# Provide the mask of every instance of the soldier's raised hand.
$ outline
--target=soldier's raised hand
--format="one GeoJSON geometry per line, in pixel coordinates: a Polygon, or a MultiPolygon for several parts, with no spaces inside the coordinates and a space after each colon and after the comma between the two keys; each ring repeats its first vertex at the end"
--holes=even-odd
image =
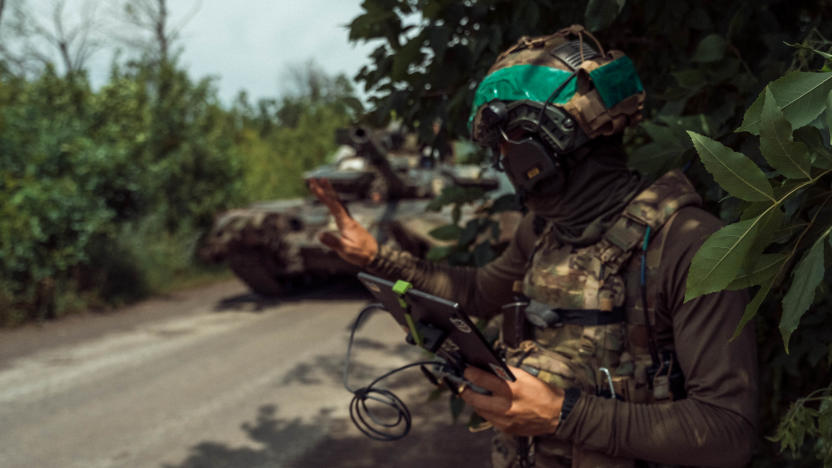
{"type": "Polygon", "coordinates": [[[338,197],[338,196],[328,179],[308,179],[308,188],[321,202],[325,204],[335,219],[338,230],[338,234],[331,232],[324,232],[319,235],[319,239],[323,244],[332,249],[342,258],[352,264],[359,266],[366,266],[376,255],[378,251],[378,244],[376,240],[366,229],[353,219],[338,197]]]}

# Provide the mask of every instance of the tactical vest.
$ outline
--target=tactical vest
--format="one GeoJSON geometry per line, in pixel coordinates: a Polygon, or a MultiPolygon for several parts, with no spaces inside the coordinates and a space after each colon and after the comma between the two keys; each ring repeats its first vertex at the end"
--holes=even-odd
{"type": "MultiPolygon", "coordinates": [[[[672,344],[651,344],[655,294],[646,294],[644,286],[661,262],[661,250],[647,258],[646,250],[653,237],[662,237],[661,229],[681,207],[701,204],[701,199],[681,171],[671,171],[635,197],[597,243],[579,248],[559,243],[552,234],[552,226],[548,224],[537,240],[521,287],[529,305],[506,312],[502,336],[508,364],[518,367],[559,388],[579,387],[584,393],[639,403],[656,403],[682,397],[683,385],[672,393],[670,375],[679,369],[673,369],[672,344]],[[641,268],[631,268],[634,261],[641,262],[641,268]],[[527,336],[519,336],[518,331],[522,328],[527,336]]],[[[538,437],[533,440],[518,440],[500,433],[495,441],[493,461],[495,467],[547,467],[634,467],[635,460],[613,458],[604,454],[582,450],[569,442],[551,437],[538,437]]]]}

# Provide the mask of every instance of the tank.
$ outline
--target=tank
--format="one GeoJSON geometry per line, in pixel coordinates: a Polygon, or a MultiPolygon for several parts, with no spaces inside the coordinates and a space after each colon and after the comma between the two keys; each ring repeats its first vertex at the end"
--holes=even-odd
{"type": "MultiPolygon", "coordinates": [[[[511,188],[494,170],[442,162],[415,147],[412,137],[396,131],[371,131],[363,127],[338,129],[335,138],[340,145],[333,163],[319,167],[305,174],[305,178],[328,178],[352,216],[372,233],[381,244],[390,244],[423,258],[431,247],[449,244],[429,236],[431,230],[450,223],[452,219],[450,207],[439,212],[427,210],[428,203],[447,186],[478,187],[493,193],[505,192],[511,188]]],[[[318,234],[325,230],[337,230],[334,220],[325,206],[310,194],[308,198],[258,202],[243,208],[233,209],[218,215],[200,250],[200,255],[210,262],[226,262],[230,269],[257,294],[271,296],[286,294],[300,283],[308,283],[335,275],[355,274],[359,271],[319,242],[318,234]]],[[[502,235],[498,242],[507,242],[519,218],[519,213],[501,215],[502,235]]],[[[461,212],[461,222],[478,215],[473,207],[466,205],[461,212]]]]}

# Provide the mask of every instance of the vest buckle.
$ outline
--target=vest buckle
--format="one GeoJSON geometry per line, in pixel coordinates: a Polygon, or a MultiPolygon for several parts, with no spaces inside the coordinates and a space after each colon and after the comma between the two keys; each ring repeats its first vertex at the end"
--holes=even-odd
{"type": "Polygon", "coordinates": [[[533,325],[538,328],[544,329],[554,327],[559,327],[563,325],[561,316],[557,311],[546,304],[535,300],[531,300],[525,310],[526,319],[533,325]]]}

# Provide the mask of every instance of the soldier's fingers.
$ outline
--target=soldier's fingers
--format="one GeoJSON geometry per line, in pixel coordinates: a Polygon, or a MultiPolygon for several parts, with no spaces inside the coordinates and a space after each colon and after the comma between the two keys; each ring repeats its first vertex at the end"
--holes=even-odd
{"type": "Polygon", "coordinates": [[[329,181],[329,180],[321,178],[312,178],[307,181],[307,185],[312,193],[318,197],[320,201],[328,205],[332,203],[339,203],[337,194],[329,181]]]}
{"type": "Polygon", "coordinates": [[[465,369],[464,376],[466,379],[479,386],[491,391],[495,395],[511,396],[511,392],[510,388],[506,382],[493,374],[472,366],[470,366],[465,369]]]}
{"type": "Polygon", "coordinates": [[[490,423],[496,428],[501,429],[506,426],[509,418],[504,412],[492,412],[482,409],[477,410],[478,415],[490,423]]]}
{"type": "Polygon", "coordinates": [[[319,239],[324,245],[337,252],[340,252],[344,250],[344,246],[342,241],[340,237],[331,232],[322,232],[318,237],[319,239]]]}
{"type": "Polygon", "coordinates": [[[341,201],[337,193],[329,180],[324,178],[319,179],[310,179],[308,185],[310,189],[322,203],[326,205],[330,212],[334,217],[339,229],[342,228],[345,219],[352,218],[348,210],[341,201]]]}
{"type": "Polygon", "coordinates": [[[321,190],[327,200],[331,202],[341,204],[341,202],[337,192],[334,188],[329,179],[321,178],[317,179],[320,185],[321,190]]]}
{"type": "Polygon", "coordinates": [[[337,193],[332,184],[330,180],[325,178],[321,178],[323,179],[320,179],[322,186],[326,193],[335,199],[339,199],[337,193]]]}
{"type": "Polygon", "coordinates": [[[307,180],[307,186],[313,194],[317,197],[323,202],[326,196],[325,191],[320,179],[315,178],[311,178],[307,180]]]}
{"type": "Polygon", "coordinates": [[[460,393],[460,397],[478,413],[486,419],[493,422],[494,415],[504,414],[510,407],[510,400],[503,396],[488,396],[475,392],[468,387],[460,393]]]}

